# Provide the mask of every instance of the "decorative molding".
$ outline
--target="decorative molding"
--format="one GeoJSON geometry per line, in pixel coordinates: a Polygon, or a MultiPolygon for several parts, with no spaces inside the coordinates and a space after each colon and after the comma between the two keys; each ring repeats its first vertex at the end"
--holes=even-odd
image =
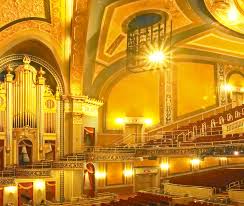
{"type": "Polygon", "coordinates": [[[0,180],[0,186],[4,186],[15,185],[15,179],[11,177],[12,178],[8,177],[1,177],[0,180]]]}
{"type": "Polygon", "coordinates": [[[38,169],[24,169],[16,168],[16,176],[19,177],[49,177],[50,175],[51,170],[49,169],[45,169],[47,168],[43,169],[44,168],[38,169]]]}
{"type": "Polygon", "coordinates": [[[79,124],[77,125],[82,125],[83,123],[83,117],[82,119],[83,115],[80,113],[72,113],[73,124],[75,125],[79,124]]]}
{"type": "Polygon", "coordinates": [[[83,169],[84,165],[84,161],[72,161],[66,160],[68,161],[61,161],[53,162],[52,168],[58,169],[62,168],[61,169],[67,168],[68,169],[75,169],[75,168],[79,169],[83,169]]]}
{"type": "MultiPolygon", "coordinates": [[[[3,44],[11,39],[16,37],[22,33],[28,32],[33,34],[38,33],[41,35],[45,36],[46,34],[50,39],[51,37],[52,44],[57,44],[58,48],[59,46],[61,51],[62,50],[64,41],[64,30],[65,32],[64,25],[62,15],[63,15],[64,3],[59,0],[52,0],[49,4],[49,0],[43,0],[43,4],[45,4],[45,18],[34,17],[26,18],[19,20],[8,25],[8,28],[1,31],[0,34],[0,42],[3,44]]],[[[16,1],[12,0],[12,2],[18,2],[27,1],[25,2],[33,3],[33,1],[24,0],[20,0],[16,1]]],[[[14,13],[19,13],[14,10],[12,10],[11,15],[14,13]]],[[[23,9],[22,7],[19,9],[23,9]]],[[[6,11],[2,12],[6,13],[6,11]]]]}
{"type": "Polygon", "coordinates": [[[86,40],[88,24],[89,12],[89,1],[87,0],[74,0],[74,2],[72,28],[71,41],[72,39],[71,52],[70,77],[70,91],[72,95],[82,95],[84,63],[85,54],[86,40]]]}
{"type": "Polygon", "coordinates": [[[223,106],[223,105],[227,104],[228,100],[227,99],[227,94],[225,90],[224,91],[224,86],[226,83],[225,67],[224,64],[218,63],[217,66],[217,82],[218,94],[219,106],[223,106]]]}

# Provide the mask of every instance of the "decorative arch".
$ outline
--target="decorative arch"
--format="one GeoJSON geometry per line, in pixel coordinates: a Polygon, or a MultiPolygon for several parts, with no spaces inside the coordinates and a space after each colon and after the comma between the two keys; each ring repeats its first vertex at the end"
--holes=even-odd
{"type": "MultiPolygon", "coordinates": [[[[31,61],[36,63],[40,65],[49,71],[53,76],[56,81],[57,84],[60,90],[61,94],[64,94],[65,88],[64,83],[61,76],[58,74],[55,68],[45,61],[38,57],[30,55],[27,55],[30,57],[31,61]]],[[[13,54],[15,55],[10,55],[2,58],[1,60],[0,58],[0,73],[9,65],[12,67],[19,65],[15,62],[18,61],[19,61],[23,59],[25,55],[23,54],[17,54],[19,55],[13,54]]]]}
{"type": "Polygon", "coordinates": [[[20,32],[16,33],[16,34],[9,38],[0,45],[0,57],[1,57],[8,51],[12,49],[12,48],[25,41],[31,40],[35,40],[39,42],[45,46],[50,50],[54,57],[64,83],[64,92],[68,92],[68,86],[65,78],[67,72],[65,70],[64,72],[65,65],[64,67],[65,62],[63,60],[63,55],[62,50],[59,43],[54,39],[53,39],[51,35],[38,31],[32,30],[28,30],[30,31],[20,32]]]}
{"type": "Polygon", "coordinates": [[[242,76],[244,79],[244,67],[242,72],[241,68],[242,67],[238,68],[240,69],[236,68],[228,72],[226,76],[226,82],[229,82],[230,78],[233,74],[238,74],[242,76]]]}

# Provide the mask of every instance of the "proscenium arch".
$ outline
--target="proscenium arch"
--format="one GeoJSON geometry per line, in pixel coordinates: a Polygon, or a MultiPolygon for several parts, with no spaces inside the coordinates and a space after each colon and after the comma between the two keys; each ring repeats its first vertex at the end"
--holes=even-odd
{"type": "MultiPolygon", "coordinates": [[[[31,61],[36,63],[40,65],[44,68],[48,70],[54,78],[60,90],[60,93],[63,94],[64,94],[65,89],[64,87],[64,83],[61,76],[58,74],[55,68],[45,61],[38,57],[30,55],[27,55],[30,57],[31,61]]],[[[4,57],[0,59],[0,73],[4,70],[7,65],[13,66],[17,66],[16,65],[14,61],[19,61],[24,59],[25,54],[12,54],[14,55],[9,55],[4,57]]]]}

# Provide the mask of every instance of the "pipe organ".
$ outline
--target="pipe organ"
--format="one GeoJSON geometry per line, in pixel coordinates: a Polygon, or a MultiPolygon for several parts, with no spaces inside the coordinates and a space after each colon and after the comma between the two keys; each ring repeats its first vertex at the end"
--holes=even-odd
{"type": "MultiPolygon", "coordinates": [[[[39,151],[34,159],[39,160],[43,158],[43,149],[45,140],[54,140],[58,142],[60,133],[56,128],[60,118],[56,115],[60,113],[57,109],[60,101],[59,91],[58,87],[55,92],[52,90],[50,85],[46,85],[45,73],[41,67],[38,71],[32,66],[30,64],[30,57],[24,57],[23,62],[25,63],[12,70],[8,65],[4,81],[0,83],[0,132],[4,133],[6,140],[6,151],[18,154],[12,150],[17,150],[18,146],[16,143],[13,143],[13,135],[17,143],[21,140],[27,138],[32,141],[33,146],[39,151]],[[26,133],[27,130],[32,132],[26,133]]],[[[10,161],[17,158],[10,157],[9,164],[17,161],[10,161]]]]}

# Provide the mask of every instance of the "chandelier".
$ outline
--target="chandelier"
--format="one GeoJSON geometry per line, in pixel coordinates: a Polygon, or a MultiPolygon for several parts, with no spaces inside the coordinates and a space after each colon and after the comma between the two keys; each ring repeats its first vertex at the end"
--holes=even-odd
{"type": "Polygon", "coordinates": [[[127,25],[127,63],[126,67],[128,71],[136,73],[158,69],[162,68],[166,64],[169,59],[169,54],[171,41],[172,31],[172,21],[170,21],[167,13],[163,12],[159,14],[157,13],[148,13],[135,16],[127,25]]]}

